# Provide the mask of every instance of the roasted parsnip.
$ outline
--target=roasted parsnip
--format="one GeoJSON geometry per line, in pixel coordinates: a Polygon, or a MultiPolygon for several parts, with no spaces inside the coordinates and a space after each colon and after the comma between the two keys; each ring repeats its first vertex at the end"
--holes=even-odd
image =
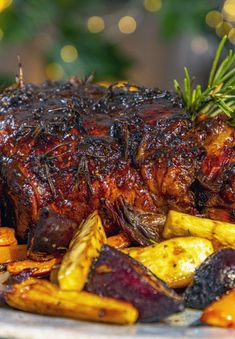
{"type": "Polygon", "coordinates": [[[138,312],[134,306],[127,302],[106,297],[102,297],[88,292],[64,291],[60,290],[57,286],[45,280],[33,278],[30,278],[19,284],[15,284],[11,290],[5,293],[5,300],[7,304],[17,309],[29,312],[33,312],[46,315],[58,316],[84,320],[115,323],[120,324],[130,324],[135,323],[138,317],[138,312]]]}
{"type": "Polygon", "coordinates": [[[94,258],[98,255],[101,248],[107,241],[104,229],[102,225],[101,219],[97,211],[95,211],[81,224],[78,230],[75,234],[70,244],[69,248],[62,261],[58,274],[58,279],[60,287],[64,290],[72,290],[81,291],[85,285],[90,266],[94,258]]]}
{"type": "Polygon", "coordinates": [[[123,249],[123,252],[129,255],[141,263],[149,269],[156,275],[164,281],[171,287],[175,288],[184,287],[188,285],[192,281],[195,271],[200,265],[214,250],[212,244],[209,240],[196,237],[182,237],[164,241],[158,244],[154,244],[150,246],[141,248],[141,247],[123,249]]]}
{"type": "Polygon", "coordinates": [[[221,246],[235,247],[235,224],[198,217],[183,213],[174,211],[170,211],[168,214],[167,220],[165,224],[163,233],[163,237],[167,239],[174,237],[190,236],[194,236],[204,238],[213,241],[221,246]]]}

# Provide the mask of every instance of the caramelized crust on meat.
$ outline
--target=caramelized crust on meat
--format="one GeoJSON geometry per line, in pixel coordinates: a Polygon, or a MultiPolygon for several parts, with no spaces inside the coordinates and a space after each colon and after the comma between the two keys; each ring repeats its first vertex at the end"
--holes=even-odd
{"type": "Polygon", "coordinates": [[[106,203],[113,204],[121,196],[131,205],[144,211],[166,213],[169,208],[196,214],[200,213],[221,219],[225,217],[232,222],[235,208],[235,174],[234,129],[221,117],[203,120],[193,123],[177,101],[170,93],[140,87],[131,92],[128,86],[106,88],[96,85],[70,81],[66,82],[46,82],[40,86],[28,84],[21,89],[7,89],[0,94],[0,140],[2,205],[14,215],[14,220],[18,236],[24,240],[28,232],[37,222],[42,208],[46,207],[73,220],[78,223],[95,209],[100,209],[108,234],[115,234],[115,227],[104,212],[106,203]]]}

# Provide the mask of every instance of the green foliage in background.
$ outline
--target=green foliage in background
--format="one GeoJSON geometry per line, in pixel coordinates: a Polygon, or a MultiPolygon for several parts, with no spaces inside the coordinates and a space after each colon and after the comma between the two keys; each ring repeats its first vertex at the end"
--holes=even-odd
{"type": "MultiPolygon", "coordinates": [[[[7,44],[20,43],[37,39],[39,35],[45,34],[50,38],[50,42],[43,50],[46,65],[53,62],[60,63],[65,70],[64,77],[67,77],[73,74],[84,76],[96,70],[96,80],[108,78],[116,79],[125,78],[126,72],[132,65],[134,61],[129,59],[120,49],[118,45],[109,38],[109,40],[104,32],[98,33],[91,33],[87,30],[86,21],[89,16],[97,15],[101,16],[117,12],[122,8],[128,8],[131,14],[131,8],[140,11],[144,11],[143,0],[84,0],[13,0],[12,4],[0,14],[0,28],[4,33],[4,37],[0,43],[0,48],[7,44]],[[68,44],[75,46],[78,51],[79,57],[74,62],[68,63],[63,62],[60,57],[60,51],[63,46],[68,44]]],[[[197,32],[206,31],[205,17],[208,12],[213,9],[217,9],[222,2],[218,0],[162,0],[162,7],[160,11],[156,13],[156,22],[160,23],[160,27],[163,37],[171,38],[176,35],[191,30],[197,32]]],[[[119,17],[116,18],[118,23],[119,17]]]]}

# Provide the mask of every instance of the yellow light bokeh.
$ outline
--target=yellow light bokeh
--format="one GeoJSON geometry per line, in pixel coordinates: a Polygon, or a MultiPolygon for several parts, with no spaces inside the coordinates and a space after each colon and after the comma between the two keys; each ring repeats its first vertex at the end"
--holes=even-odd
{"type": "Polygon", "coordinates": [[[65,46],[61,48],[60,55],[62,60],[67,63],[70,63],[76,60],[78,56],[78,53],[76,48],[72,45],[65,45],[65,46]]]}
{"type": "Polygon", "coordinates": [[[198,37],[194,37],[191,42],[191,47],[192,51],[196,54],[203,54],[207,52],[209,48],[209,46],[208,42],[206,38],[202,36],[196,36],[198,37]]]}
{"type": "Polygon", "coordinates": [[[0,41],[3,39],[4,35],[4,33],[2,29],[0,29],[0,41]]]}
{"type": "Polygon", "coordinates": [[[54,80],[54,81],[63,79],[64,74],[64,70],[62,66],[58,63],[50,63],[46,68],[46,75],[49,80],[54,80]]]}
{"type": "Polygon", "coordinates": [[[154,12],[156,12],[160,10],[162,6],[162,1],[160,0],[144,0],[144,4],[143,2],[144,7],[147,11],[154,12]]]}
{"type": "Polygon", "coordinates": [[[4,10],[12,4],[12,0],[0,0],[0,12],[4,11],[4,10]]]}
{"type": "Polygon", "coordinates": [[[217,11],[213,10],[215,11],[210,11],[206,16],[205,22],[206,20],[207,25],[213,28],[217,27],[223,20],[223,14],[218,11],[217,11]]]}
{"type": "Polygon", "coordinates": [[[229,41],[233,44],[235,44],[235,28],[232,28],[229,32],[228,37],[229,41]]]}
{"type": "Polygon", "coordinates": [[[216,30],[216,34],[220,37],[223,37],[224,35],[228,35],[231,29],[232,29],[232,25],[229,23],[225,21],[221,22],[218,26],[217,24],[216,30]]]}
{"type": "Polygon", "coordinates": [[[133,17],[129,16],[124,16],[119,20],[118,27],[121,33],[126,34],[130,34],[134,32],[135,32],[137,24],[136,25],[136,21],[133,17]]]}
{"type": "Polygon", "coordinates": [[[105,29],[105,24],[103,18],[98,16],[91,16],[87,21],[87,26],[88,30],[92,33],[98,33],[105,29]]]}
{"type": "Polygon", "coordinates": [[[223,7],[223,12],[225,19],[232,22],[235,21],[235,0],[226,0],[223,7]]]}

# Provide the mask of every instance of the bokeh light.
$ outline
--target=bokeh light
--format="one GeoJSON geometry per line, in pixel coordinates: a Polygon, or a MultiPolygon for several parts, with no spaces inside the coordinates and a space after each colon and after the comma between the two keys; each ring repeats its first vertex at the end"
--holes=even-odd
{"type": "Polygon", "coordinates": [[[64,74],[64,70],[62,66],[58,63],[52,63],[48,65],[47,64],[46,71],[46,75],[49,80],[61,80],[63,78],[64,74]]]}
{"type": "Polygon", "coordinates": [[[159,11],[161,9],[162,5],[162,1],[160,0],[144,0],[144,7],[147,11],[154,12],[159,11]]]}
{"type": "Polygon", "coordinates": [[[87,26],[88,30],[92,33],[98,33],[105,29],[105,24],[103,18],[98,16],[91,16],[87,21],[87,26]]]}
{"type": "Polygon", "coordinates": [[[4,11],[4,10],[12,4],[12,0],[0,0],[0,12],[4,11]]]}
{"type": "Polygon", "coordinates": [[[223,20],[223,16],[221,12],[217,11],[213,10],[215,11],[210,11],[206,16],[206,21],[207,25],[213,28],[216,28],[223,20]]]}
{"type": "Polygon", "coordinates": [[[78,56],[78,53],[76,48],[72,45],[65,45],[65,46],[61,48],[60,55],[62,60],[67,63],[70,63],[76,60],[78,56]]]}
{"type": "Polygon", "coordinates": [[[232,22],[235,21],[235,0],[226,0],[223,7],[223,12],[225,19],[232,22]]]}
{"type": "Polygon", "coordinates": [[[231,29],[232,29],[232,25],[229,23],[225,21],[221,22],[221,23],[217,25],[216,29],[216,33],[219,37],[223,37],[224,35],[228,35],[231,29]]]}
{"type": "Polygon", "coordinates": [[[205,37],[201,36],[196,36],[198,37],[194,37],[191,42],[191,47],[192,51],[196,54],[203,54],[207,52],[209,48],[208,40],[205,37]]]}
{"type": "Polygon", "coordinates": [[[136,20],[131,16],[123,16],[119,21],[118,25],[120,32],[126,34],[130,34],[134,32],[135,32],[137,24],[136,25],[136,20]]]}

